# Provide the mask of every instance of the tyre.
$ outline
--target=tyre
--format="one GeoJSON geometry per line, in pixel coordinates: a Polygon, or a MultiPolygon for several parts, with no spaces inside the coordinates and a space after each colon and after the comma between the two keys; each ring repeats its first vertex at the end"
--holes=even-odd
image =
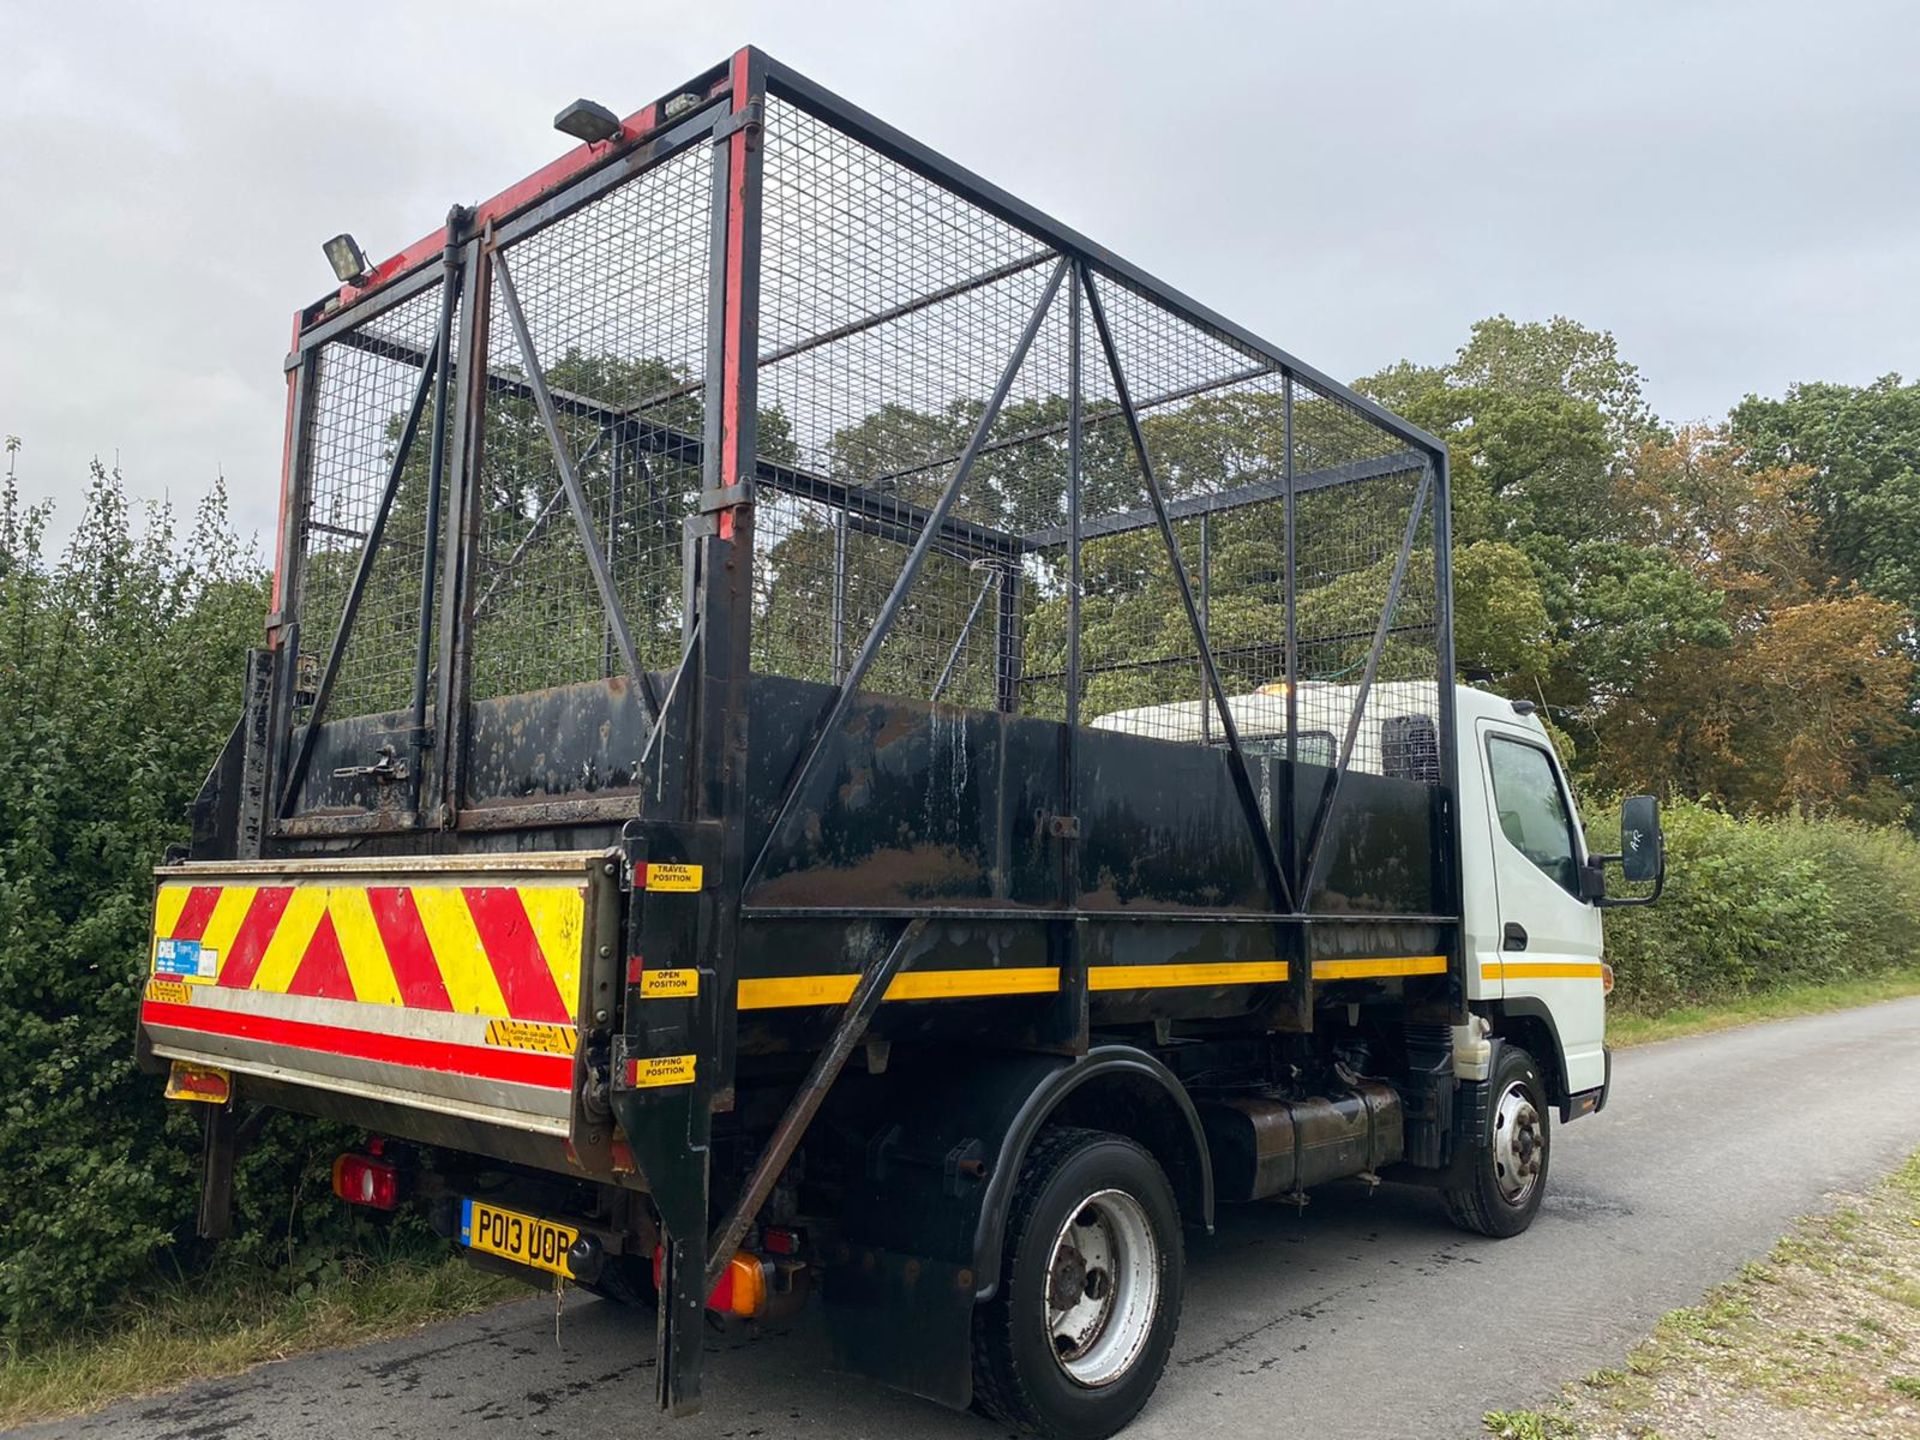
{"type": "Polygon", "coordinates": [[[1051,1126],[1039,1134],[1023,1164],[1007,1223],[1000,1283],[995,1297],[974,1312],[974,1405],[994,1419],[1057,1440],[1102,1440],[1125,1426],[1143,1407],[1161,1378],[1175,1337],[1182,1301],[1184,1266],[1178,1204],[1162,1168],[1148,1151],[1127,1137],[1084,1129],[1051,1126]]]}
{"type": "Polygon", "coordinates": [[[1530,1226],[1540,1206],[1548,1178],[1551,1141],[1549,1106],[1540,1072],[1529,1053],[1515,1045],[1502,1044],[1489,1082],[1489,1098],[1484,1133],[1476,1138],[1465,1180],[1443,1191],[1450,1217],[1464,1230],[1498,1238],[1516,1236],[1530,1226]]]}

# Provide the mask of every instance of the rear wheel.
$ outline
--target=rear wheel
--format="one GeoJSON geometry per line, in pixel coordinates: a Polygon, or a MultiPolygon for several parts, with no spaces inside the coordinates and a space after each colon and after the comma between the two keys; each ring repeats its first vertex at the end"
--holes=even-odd
{"type": "Polygon", "coordinates": [[[1103,1132],[1055,1126],[1042,1132],[1026,1158],[1008,1219],[999,1292],[975,1312],[974,1375],[976,1406],[998,1420],[1060,1440],[1101,1440],[1127,1424],[1143,1407],[1162,1375],[1177,1328],[1184,1281],[1178,1205],[1163,1170],[1149,1153],[1131,1139],[1103,1132]]]}
{"type": "Polygon", "coordinates": [[[1490,1097],[1484,1131],[1476,1140],[1466,1180],[1443,1191],[1451,1219],[1465,1230],[1499,1238],[1515,1236],[1529,1227],[1540,1206],[1548,1177],[1551,1139],[1548,1104],[1540,1073],[1531,1056],[1518,1046],[1502,1045],[1489,1083],[1490,1097]]]}

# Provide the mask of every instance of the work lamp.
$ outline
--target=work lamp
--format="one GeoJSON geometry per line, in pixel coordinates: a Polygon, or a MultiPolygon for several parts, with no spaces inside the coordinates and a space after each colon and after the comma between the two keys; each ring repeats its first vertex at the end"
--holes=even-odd
{"type": "Polygon", "coordinates": [[[343,232],[324,242],[323,249],[334,272],[342,284],[353,284],[361,279],[368,273],[369,267],[364,253],[351,234],[343,232]]]}
{"type": "Polygon", "coordinates": [[[559,131],[589,143],[596,143],[609,140],[619,135],[622,128],[619,118],[606,107],[582,98],[563,108],[555,117],[554,126],[559,131]]]}

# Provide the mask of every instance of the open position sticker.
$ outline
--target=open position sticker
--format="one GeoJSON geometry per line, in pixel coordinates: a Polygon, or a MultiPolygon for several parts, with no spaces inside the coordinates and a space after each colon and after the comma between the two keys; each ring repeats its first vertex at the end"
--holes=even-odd
{"type": "Polygon", "coordinates": [[[640,988],[643,998],[691,997],[698,994],[699,974],[698,968],[664,968],[655,970],[642,970],[640,980],[640,988]]]}

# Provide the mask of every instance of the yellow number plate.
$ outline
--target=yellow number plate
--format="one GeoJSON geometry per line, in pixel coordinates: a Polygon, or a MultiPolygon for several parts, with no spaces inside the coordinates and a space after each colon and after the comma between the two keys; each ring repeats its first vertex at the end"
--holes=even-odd
{"type": "Polygon", "coordinates": [[[565,1225],[466,1198],[462,1200],[460,1242],[470,1248],[571,1279],[566,1255],[578,1238],[578,1231],[565,1225]]]}

